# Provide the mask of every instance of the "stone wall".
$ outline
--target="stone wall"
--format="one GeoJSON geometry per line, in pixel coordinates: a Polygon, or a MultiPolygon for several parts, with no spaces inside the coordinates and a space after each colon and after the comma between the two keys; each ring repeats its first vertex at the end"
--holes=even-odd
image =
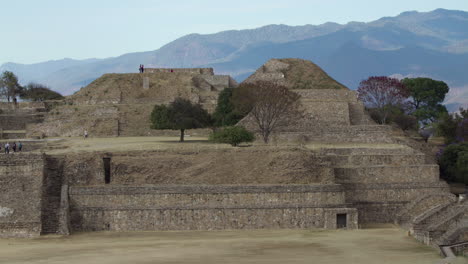
{"type": "Polygon", "coordinates": [[[359,210],[359,220],[360,224],[373,223],[393,223],[401,209],[402,209],[410,202],[421,196],[430,194],[445,193],[449,192],[447,184],[440,182],[426,183],[420,182],[407,183],[381,184],[377,183],[373,184],[344,184],[346,200],[359,210]]]}
{"type": "Polygon", "coordinates": [[[19,102],[16,104],[4,102],[0,102],[0,110],[5,111],[14,111],[20,109],[34,109],[47,108],[47,102],[19,102]]]}
{"type": "Polygon", "coordinates": [[[41,155],[27,154],[20,154],[0,155],[0,237],[29,237],[38,236],[41,231],[41,214],[42,206],[41,202],[44,164],[44,157],[41,155]]]}
{"type": "Polygon", "coordinates": [[[213,68],[145,68],[145,73],[157,73],[161,72],[166,73],[182,73],[201,74],[214,75],[214,71],[213,68]]]}
{"type": "Polygon", "coordinates": [[[25,130],[27,124],[38,123],[42,122],[44,118],[44,114],[32,114],[16,113],[13,113],[9,114],[0,114],[0,129],[7,130],[25,130]]]}
{"type": "Polygon", "coordinates": [[[216,89],[221,90],[225,88],[236,87],[238,86],[237,82],[228,75],[202,75],[201,77],[205,80],[211,85],[215,87],[216,89]]]}
{"type": "Polygon", "coordinates": [[[342,188],[338,185],[288,185],[266,186],[205,186],[148,186],[142,187],[72,187],[70,191],[71,217],[71,226],[74,231],[87,231],[110,230],[120,231],[137,230],[199,230],[232,229],[287,228],[336,228],[336,212],[346,212],[350,214],[349,228],[357,228],[357,212],[346,209],[342,188]],[[335,209],[335,211],[326,211],[330,209],[335,209]]]}
{"type": "Polygon", "coordinates": [[[104,185],[104,158],[110,158],[111,184],[123,185],[162,184],[207,184],[212,185],[235,184],[243,185],[254,184],[313,184],[334,182],[333,170],[327,167],[327,162],[320,158],[316,158],[311,151],[301,150],[286,150],[266,148],[208,149],[201,149],[178,151],[174,150],[149,151],[141,152],[136,151],[116,153],[104,153],[72,154],[62,157],[65,161],[64,166],[64,176],[70,186],[97,185],[104,185]],[[257,160],[255,168],[251,168],[246,164],[251,164],[253,159],[257,160]]]}

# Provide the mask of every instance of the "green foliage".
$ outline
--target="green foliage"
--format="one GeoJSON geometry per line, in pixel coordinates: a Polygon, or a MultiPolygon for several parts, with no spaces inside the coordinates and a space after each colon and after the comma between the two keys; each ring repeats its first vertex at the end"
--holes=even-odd
{"type": "Polygon", "coordinates": [[[468,120],[468,110],[464,110],[461,107],[459,113],[451,113],[453,114],[443,113],[441,114],[435,125],[437,134],[445,138],[445,143],[448,144],[456,142],[465,140],[466,135],[465,134],[468,129],[466,129],[468,120]]]}
{"type": "Polygon", "coordinates": [[[12,72],[8,71],[4,71],[0,77],[0,96],[5,97],[9,103],[12,98],[14,101],[15,97],[21,93],[22,87],[19,85],[17,76],[12,72]]]}
{"type": "Polygon", "coordinates": [[[427,125],[436,121],[440,116],[445,114],[448,113],[446,107],[440,104],[436,104],[438,105],[430,106],[422,106],[418,109],[416,109],[413,113],[413,115],[417,117],[418,121],[420,121],[423,125],[427,125]]]}
{"type": "Polygon", "coordinates": [[[401,81],[410,93],[411,103],[414,109],[414,114],[418,119],[421,122],[426,125],[434,121],[442,114],[447,112],[447,109],[441,103],[444,101],[445,97],[449,90],[448,85],[444,82],[435,80],[428,78],[407,78],[401,81]]]}
{"type": "Polygon", "coordinates": [[[412,130],[417,131],[418,129],[418,121],[416,117],[411,115],[407,115],[403,113],[401,113],[391,117],[392,121],[400,128],[403,130],[412,130]]]}
{"type": "Polygon", "coordinates": [[[462,143],[458,144],[454,144],[450,145],[443,150],[439,157],[439,164],[442,178],[448,181],[468,184],[468,143],[462,143]]]}
{"type": "Polygon", "coordinates": [[[238,123],[245,115],[242,114],[235,110],[234,106],[231,100],[233,93],[233,88],[227,88],[220,92],[218,97],[218,101],[217,106],[213,115],[214,125],[217,127],[232,126],[238,123]]]}
{"type": "Polygon", "coordinates": [[[150,117],[151,121],[151,128],[154,129],[172,129],[172,124],[170,119],[171,119],[168,106],[162,105],[156,105],[153,110],[150,117]]]}
{"type": "Polygon", "coordinates": [[[181,98],[177,98],[168,106],[160,105],[156,105],[153,110],[150,117],[151,123],[151,128],[156,129],[164,129],[181,130],[180,142],[184,141],[184,130],[189,129],[203,128],[211,125],[211,116],[198,104],[193,104],[188,100],[181,98]]]}
{"type": "Polygon", "coordinates": [[[447,113],[448,114],[445,114],[441,115],[436,125],[436,130],[438,135],[444,137],[446,143],[448,144],[454,142],[456,138],[457,121],[455,117],[454,116],[447,113]]]}
{"type": "Polygon", "coordinates": [[[233,145],[231,146],[236,146],[241,143],[246,142],[250,142],[254,141],[255,137],[253,133],[247,130],[243,127],[237,126],[233,126],[231,127],[226,127],[220,130],[215,132],[211,135],[210,136],[210,140],[219,143],[225,143],[233,145]]]}
{"type": "Polygon", "coordinates": [[[417,118],[415,116],[406,114],[404,110],[400,107],[396,106],[392,106],[386,105],[388,106],[384,106],[386,114],[386,118],[384,119],[382,115],[383,115],[383,111],[380,109],[367,109],[372,119],[378,123],[382,122],[382,120],[385,120],[384,124],[389,124],[393,123],[403,130],[412,130],[417,131],[419,127],[417,118]]]}
{"type": "Polygon", "coordinates": [[[22,99],[26,100],[35,101],[57,100],[61,100],[65,98],[59,93],[54,91],[53,91],[47,87],[41,84],[31,83],[30,83],[22,90],[20,95],[22,99]]]}

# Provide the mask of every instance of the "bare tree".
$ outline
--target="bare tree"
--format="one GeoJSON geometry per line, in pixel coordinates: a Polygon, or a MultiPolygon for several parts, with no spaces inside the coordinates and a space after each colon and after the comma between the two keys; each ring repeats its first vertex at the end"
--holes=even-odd
{"type": "Polygon", "coordinates": [[[275,83],[263,81],[258,81],[258,82],[243,84],[239,88],[235,88],[232,100],[234,105],[240,113],[249,113],[249,115],[258,127],[260,133],[265,143],[268,143],[270,135],[280,127],[297,118],[300,117],[299,103],[300,95],[293,92],[284,86],[275,83]]]}

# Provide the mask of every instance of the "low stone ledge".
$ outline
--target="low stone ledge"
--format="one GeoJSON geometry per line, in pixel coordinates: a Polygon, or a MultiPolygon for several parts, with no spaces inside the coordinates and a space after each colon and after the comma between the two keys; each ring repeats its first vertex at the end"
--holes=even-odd
{"type": "Polygon", "coordinates": [[[7,238],[25,238],[36,237],[40,235],[41,227],[41,223],[39,222],[0,222],[0,237],[7,238]]]}
{"type": "Polygon", "coordinates": [[[295,205],[288,205],[280,206],[276,205],[272,206],[228,206],[224,207],[216,206],[189,206],[173,207],[175,206],[167,207],[72,207],[72,211],[136,211],[152,211],[156,210],[163,211],[186,210],[266,210],[287,209],[291,210],[308,209],[339,208],[345,207],[345,204],[329,204],[314,206],[297,204],[295,205]]]}
{"type": "Polygon", "coordinates": [[[342,186],[338,184],[332,184],[328,185],[241,185],[237,186],[233,185],[172,185],[150,186],[106,186],[84,187],[70,187],[70,195],[116,195],[139,194],[212,194],[235,193],[296,193],[319,192],[340,192],[344,190],[342,186]]]}
{"type": "Polygon", "coordinates": [[[383,190],[390,189],[394,190],[409,189],[422,189],[420,188],[429,189],[444,189],[448,190],[448,185],[444,182],[439,181],[440,182],[416,182],[394,183],[371,183],[367,184],[363,183],[349,183],[343,184],[347,191],[366,190],[383,190]]]}

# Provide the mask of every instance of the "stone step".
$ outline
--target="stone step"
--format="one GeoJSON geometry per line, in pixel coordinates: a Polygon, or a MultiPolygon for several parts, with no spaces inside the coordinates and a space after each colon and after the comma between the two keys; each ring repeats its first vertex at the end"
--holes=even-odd
{"type": "Polygon", "coordinates": [[[309,130],[305,130],[308,132],[294,131],[280,131],[273,136],[273,140],[284,142],[295,142],[299,141],[304,142],[311,142],[334,143],[352,143],[393,144],[394,142],[393,138],[389,134],[376,131],[362,132],[350,132],[346,131],[334,132],[326,131],[312,132],[309,130]]]}
{"type": "Polygon", "coordinates": [[[425,155],[421,154],[411,154],[389,155],[375,155],[329,155],[325,156],[331,161],[331,165],[336,167],[369,166],[369,165],[376,166],[388,166],[393,165],[398,166],[421,165],[425,164],[425,155]]]}
{"type": "Polygon", "coordinates": [[[431,223],[440,222],[439,217],[445,218],[447,213],[448,208],[452,206],[454,202],[449,200],[448,200],[435,205],[430,209],[426,211],[422,214],[412,219],[411,224],[413,225],[413,229],[422,229],[420,230],[426,229],[431,223]]]}
{"type": "Polygon", "coordinates": [[[344,147],[329,147],[325,145],[324,147],[320,149],[319,154],[324,155],[408,155],[423,154],[411,148],[401,145],[391,144],[385,145],[382,147],[377,148],[367,147],[366,148],[367,144],[360,145],[359,144],[355,145],[344,147]]]}
{"type": "Polygon", "coordinates": [[[357,102],[355,103],[350,103],[348,104],[349,110],[350,121],[352,125],[375,125],[375,123],[366,112],[362,103],[361,102],[357,102]]]}
{"type": "Polygon", "coordinates": [[[468,230],[468,215],[464,214],[458,221],[453,221],[447,228],[445,232],[436,238],[432,239],[436,242],[433,243],[438,246],[438,245],[442,245],[451,244],[459,242],[457,238],[461,235],[468,230]]]}
{"type": "Polygon", "coordinates": [[[330,133],[335,134],[346,133],[350,134],[351,133],[357,134],[358,133],[373,133],[371,132],[387,133],[391,134],[392,128],[388,126],[384,125],[351,125],[343,123],[338,125],[335,123],[320,122],[320,125],[317,125],[317,121],[312,119],[304,119],[298,122],[290,124],[286,127],[279,128],[278,131],[285,132],[306,132],[318,134],[321,133],[330,133]]]}
{"type": "Polygon", "coordinates": [[[353,167],[335,168],[335,178],[337,183],[391,183],[414,182],[439,182],[439,167],[436,165],[415,165],[413,166],[380,166],[358,167],[353,167]]]}
{"type": "Polygon", "coordinates": [[[449,225],[453,222],[459,221],[457,220],[461,217],[462,217],[465,212],[468,212],[468,203],[466,204],[458,205],[458,204],[450,206],[449,206],[440,214],[436,216],[431,223],[427,225],[427,230],[432,231],[442,230],[446,230],[448,226],[449,225]]]}
{"type": "MultiPolygon", "coordinates": [[[[406,229],[408,229],[412,227],[413,218],[414,219],[435,207],[441,204],[453,203],[457,201],[456,196],[447,192],[448,193],[430,194],[421,196],[417,198],[411,202],[403,208],[397,214],[395,223],[400,225],[406,229]]],[[[448,187],[446,183],[439,181],[446,186],[448,192],[448,187]]]]}

